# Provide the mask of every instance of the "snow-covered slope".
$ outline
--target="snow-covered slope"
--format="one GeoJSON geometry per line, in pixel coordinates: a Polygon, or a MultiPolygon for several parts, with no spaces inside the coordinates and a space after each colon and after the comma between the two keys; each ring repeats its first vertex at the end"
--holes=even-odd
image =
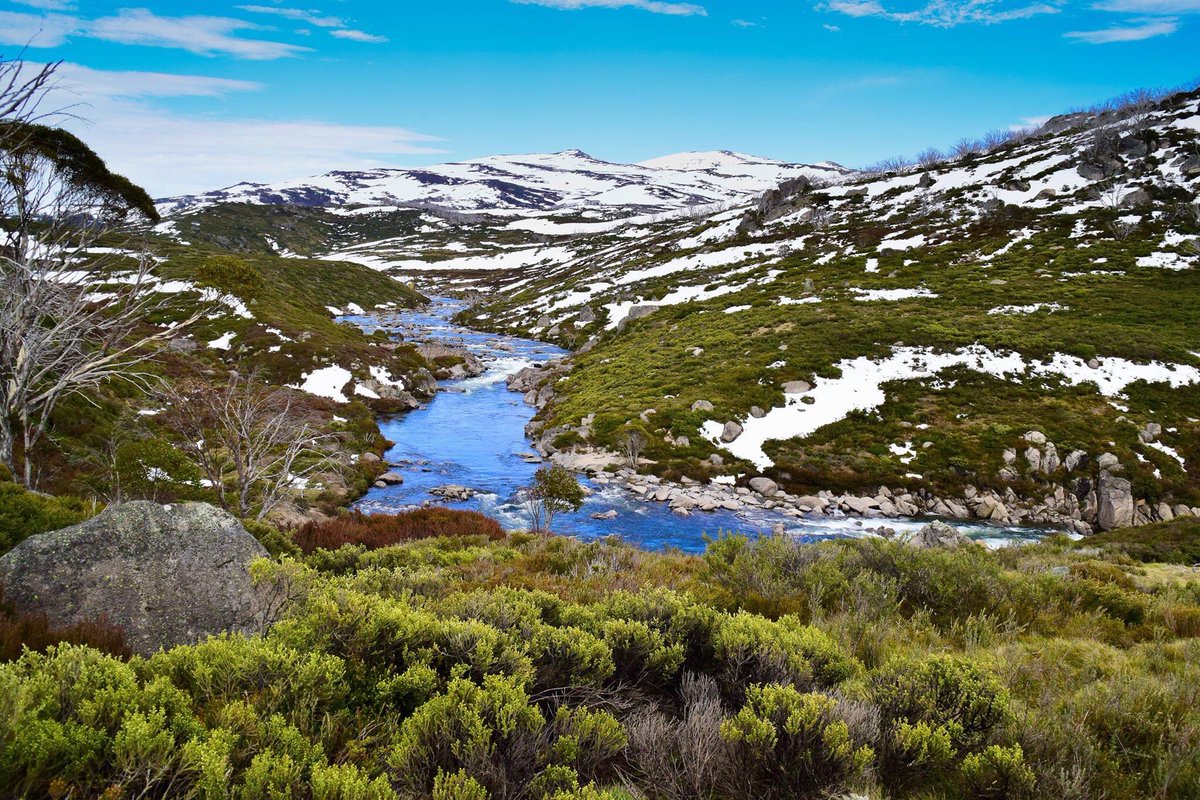
{"type": "Polygon", "coordinates": [[[428,205],[465,212],[585,212],[607,217],[653,212],[669,212],[689,207],[743,202],[790,178],[804,176],[832,183],[845,179],[852,171],[832,163],[794,164],[728,152],[678,154],[637,164],[619,164],[601,161],[575,149],[557,153],[490,157],[423,168],[358,171],[335,171],[319,176],[275,184],[244,183],[199,195],[169,198],[159,202],[160,213],[171,215],[218,203],[246,203],[327,207],[428,205]]]}

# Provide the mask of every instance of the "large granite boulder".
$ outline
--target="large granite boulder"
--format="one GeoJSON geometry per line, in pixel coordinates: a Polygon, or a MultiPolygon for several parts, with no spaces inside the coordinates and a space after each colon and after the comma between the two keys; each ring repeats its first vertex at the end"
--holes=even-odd
{"type": "Polygon", "coordinates": [[[271,606],[271,588],[253,585],[247,565],[268,553],[231,514],[207,504],[191,503],[168,506],[140,501],[111,506],[96,517],[81,524],[28,538],[0,559],[0,579],[6,600],[23,612],[43,612],[56,624],[64,625],[103,617],[124,629],[132,650],[147,655],[172,645],[191,643],[221,632],[257,633],[266,626],[271,606]]]}
{"type": "Polygon", "coordinates": [[[1102,471],[1099,478],[1098,493],[1099,506],[1098,513],[1098,523],[1101,530],[1108,531],[1133,525],[1135,505],[1130,481],[1113,475],[1107,471],[1102,471]]]}

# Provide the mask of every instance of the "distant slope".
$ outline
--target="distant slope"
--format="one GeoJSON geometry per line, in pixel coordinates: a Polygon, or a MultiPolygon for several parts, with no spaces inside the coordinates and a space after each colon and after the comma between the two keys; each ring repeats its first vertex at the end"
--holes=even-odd
{"type": "Polygon", "coordinates": [[[932,513],[965,512],[990,519],[1100,527],[1153,521],[1200,509],[1200,93],[1194,91],[1142,107],[1057,118],[1029,137],[905,171],[859,176],[830,187],[794,181],[752,203],[704,216],[644,219],[584,235],[579,225],[543,221],[546,238],[536,247],[491,258],[492,273],[478,272],[479,260],[439,274],[443,283],[468,280],[484,294],[462,321],[586,346],[540,416],[543,447],[568,439],[613,449],[625,425],[645,427],[657,473],[726,478],[766,472],[795,494],[906,488],[932,513]]]}
{"type": "Polygon", "coordinates": [[[428,205],[451,210],[474,212],[587,211],[607,215],[670,211],[692,206],[743,201],[791,177],[806,176],[836,183],[852,172],[835,164],[793,164],[726,152],[680,154],[637,164],[618,164],[601,161],[575,149],[558,153],[498,156],[421,168],[331,172],[324,175],[276,184],[244,183],[199,195],[170,198],[158,202],[160,213],[173,215],[218,203],[248,203],[326,207],[428,205]]]}

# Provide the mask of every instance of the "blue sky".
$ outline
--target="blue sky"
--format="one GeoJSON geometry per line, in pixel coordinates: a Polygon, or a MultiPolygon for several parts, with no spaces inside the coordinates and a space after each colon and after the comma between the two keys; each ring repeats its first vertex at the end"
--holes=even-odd
{"type": "Polygon", "coordinates": [[[1200,0],[695,0],[269,0],[190,2],[54,0],[0,0],[0,45],[10,58],[28,41],[27,61],[65,61],[56,104],[77,103],[76,113],[88,121],[69,123],[117,168],[159,195],[210,188],[244,180],[272,180],[369,165],[416,165],[495,154],[579,148],[608,161],[634,161],[686,150],[729,149],[793,161],[833,160],[856,166],[1034,120],[1138,87],[1179,85],[1200,76],[1200,0]]]}

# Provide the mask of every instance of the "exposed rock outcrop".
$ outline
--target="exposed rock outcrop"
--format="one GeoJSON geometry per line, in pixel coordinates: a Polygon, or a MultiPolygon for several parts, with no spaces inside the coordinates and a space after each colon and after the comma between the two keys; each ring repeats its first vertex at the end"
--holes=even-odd
{"type": "Polygon", "coordinates": [[[5,598],[21,611],[45,613],[54,624],[66,625],[103,617],[124,629],[131,648],[139,654],[151,654],[162,648],[194,642],[222,632],[260,633],[271,621],[273,587],[253,584],[247,565],[268,553],[230,513],[200,502],[166,506],[141,501],[112,506],[93,519],[72,527],[30,537],[0,559],[0,581],[5,587],[5,598]]]}

